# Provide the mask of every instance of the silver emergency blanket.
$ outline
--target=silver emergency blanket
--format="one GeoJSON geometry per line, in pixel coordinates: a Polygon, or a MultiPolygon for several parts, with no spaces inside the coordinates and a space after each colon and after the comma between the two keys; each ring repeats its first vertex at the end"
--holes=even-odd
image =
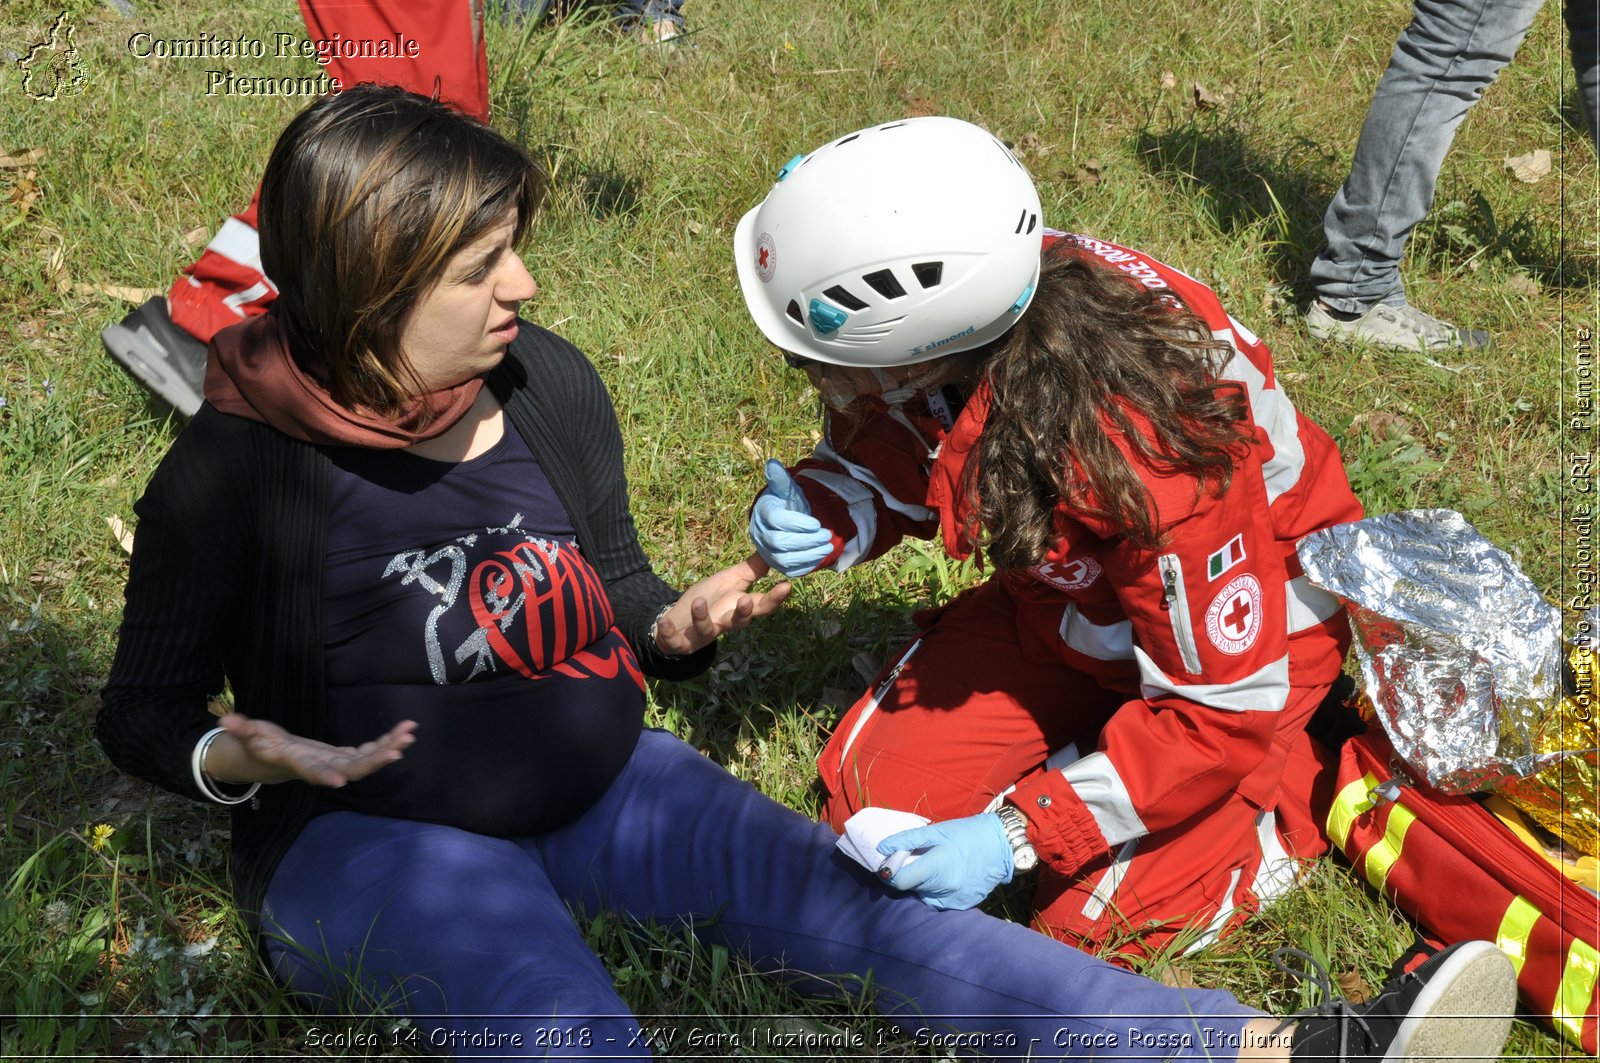
{"type": "Polygon", "coordinates": [[[1397,753],[1434,788],[1450,794],[1489,788],[1501,780],[1530,775],[1562,760],[1563,751],[1539,753],[1535,743],[1535,729],[1561,698],[1561,617],[1507,554],[1484,539],[1458,512],[1439,509],[1396,512],[1340,525],[1306,536],[1297,549],[1310,581],[1346,600],[1365,693],[1397,753]]]}

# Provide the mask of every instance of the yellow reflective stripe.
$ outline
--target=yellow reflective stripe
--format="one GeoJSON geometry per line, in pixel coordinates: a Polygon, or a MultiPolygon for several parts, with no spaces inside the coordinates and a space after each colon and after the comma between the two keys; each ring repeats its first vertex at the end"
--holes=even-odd
{"type": "Polygon", "coordinates": [[[1339,791],[1329,812],[1327,826],[1329,836],[1341,850],[1345,847],[1355,818],[1373,807],[1369,797],[1370,791],[1378,785],[1378,779],[1369,773],[1349,783],[1339,791]]]}
{"type": "Polygon", "coordinates": [[[1400,857],[1405,834],[1416,817],[1414,813],[1397,802],[1392,804],[1387,822],[1384,836],[1369,849],[1365,861],[1365,873],[1368,880],[1375,888],[1382,890],[1390,870],[1400,857]]]}
{"type": "Polygon", "coordinates": [[[1527,956],[1529,941],[1534,925],[1541,915],[1536,907],[1519,895],[1515,897],[1506,910],[1499,927],[1495,941],[1498,948],[1510,958],[1519,977],[1527,956]]]}
{"type": "Polygon", "coordinates": [[[1600,970],[1600,957],[1595,948],[1580,940],[1575,940],[1570,950],[1552,1011],[1552,1019],[1572,1041],[1581,1045],[1583,1025],[1586,1017],[1591,1014],[1597,975],[1600,970]]]}

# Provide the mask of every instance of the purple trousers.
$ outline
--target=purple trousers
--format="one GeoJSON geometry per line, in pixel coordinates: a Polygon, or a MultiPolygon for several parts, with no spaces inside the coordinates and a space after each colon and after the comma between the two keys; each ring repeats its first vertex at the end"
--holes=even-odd
{"type": "Polygon", "coordinates": [[[502,839],[425,823],[336,811],[313,820],[281,863],[267,893],[268,954],[281,981],[323,1010],[411,1016],[402,1040],[464,1057],[647,1059],[651,1046],[581,932],[573,914],[616,913],[640,922],[688,923],[703,943],[721,945],[805,992],[846,993],[870,981],[876,1007],[905,1031],[990,1056],[1041,1059],[1099,1056],[1232,1059],[1243,1024],[1260,1015],[1221,991],[1173,989],[1100,961],[1018,924],[973,911],[939,911],[890,890],[836,851],[834,832],[766,798],[665,731],[645,731],[625,769],[602,798],[571,825],[538,837],[502,839]]]}

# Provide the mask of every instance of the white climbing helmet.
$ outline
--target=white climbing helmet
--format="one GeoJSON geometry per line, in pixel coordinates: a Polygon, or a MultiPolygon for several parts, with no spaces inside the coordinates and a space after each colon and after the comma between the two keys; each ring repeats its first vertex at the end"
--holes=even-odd
{"type": "Polygon", "coordinates": [[[741,219],[733,239],[737,271],[747,305],[759,329],[779,348],[815,360],[852,367],[899,367],[975,348],[1004,334],[1030,304],[1038,278],[1043,233],[1038,194],[1028,173],[1005,144],[980,127],[949,117],[921,117],[879,125],[848,134],[784,165],[767,197],[741,219]]]}

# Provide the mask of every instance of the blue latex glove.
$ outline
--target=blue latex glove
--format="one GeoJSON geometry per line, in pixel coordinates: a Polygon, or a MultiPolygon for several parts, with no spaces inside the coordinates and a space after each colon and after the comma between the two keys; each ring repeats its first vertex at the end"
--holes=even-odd
{"type": "Polygon", "coordinates": [[[750,518],[749,533],[759,554],[775,569],[790,577],[803,575],[812,571],[832,551],[832,536],[813,516],[803,493],[782,463],[769,458],[764,465],[768,485],[755,502],[750,518]]]}
{"type": "Polygon", "coordinates": [[[1013,852],[999,815],[990,812],[964,818],[934,823],[893,834],[879,843],[878,852],[887,856],[903,850],[926,850],[916,859],[900,868],[887,883],[893,888],[914,892],[929,906],[944,909],[968,909],[980,903],[998,885],[1013,880],[1013,852]]]}

